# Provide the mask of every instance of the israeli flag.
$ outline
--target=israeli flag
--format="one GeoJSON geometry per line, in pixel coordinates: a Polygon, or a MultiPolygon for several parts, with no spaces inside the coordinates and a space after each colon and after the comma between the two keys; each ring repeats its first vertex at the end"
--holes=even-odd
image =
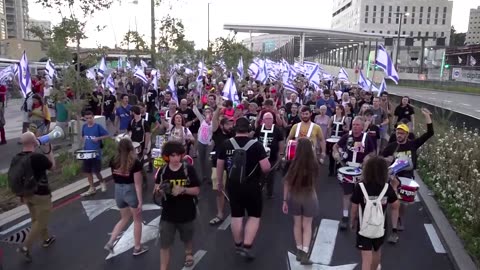
{"type": "Polygon", "coordinates": [[[115,83],[113,77],[112,78],[112,73],[110,73],[106,80],[106,86],[114,96],[116,93],[115,87],[115,83]]]}
{"type": "Polygon", "coordinates": [[[148,66],[144,60],[140,60],[140,64],[142,68],[147,68],[148,66]]]}
{"type": "Polygon", "coordinates": [[[177,105],[179,103],[178,100],[177,90],[176,90],[174,77],[173,74],[170,78],[169,82],[167,86],[167,90],[171,92],[172,94],[172,99],[176,101],[177,105]]]}
{"type": "Polygon", "coordinates": [[[266,82],[268,78],[268,73],[266,63],[266,61],[259,60],[261,61],[261,62],[259,71],[257,77],[256,75],[256,80],[259,80],[262,84],[266,83],[266,82]]]}
{"type": "Polygon", "coordinates": [[[191,69],[186,67],[185,70],[185,74],[190,75],[188,74],[193,74],[193,70],[191,70],[191,69]]]}
{"type": "Polygon", "coordinates": [[[385,80],[384,78],[378,89],[378,97],[380,97],[384,91],[385,92],[387,90],[387,86],[385,80]]]}
{"type": "Polygon", "coordinates": [[[258,63],[252,62],[254,63],[251,63],[248,69],[248,74],[256,80],[257,80],[258,77],[260,72],[260,65],[259,67],[258,63]]]}
{"type": "Polygon", "coordinates": [[[106,61],[105,62],[105,57],[102,57],[98,70],[99,75],[102,77],[104,77],[107,70],[106,61]]]}
{"type": "Polygon", "coordinates": [[[390,80],[394,81],[397,85],[399,80],[399,76],[391,59],[389,54],[387,52],[383,45],[379,45],[377,51],[376,65],[383,69],[387,76],[387,78],[392,79],[390,80]]]}
{"type": "Polygon", "coordinates": [[[223,90],[223,98],[226,100],[230,100],[236,104],[239,104],[239,101],[238,94],[236,86],[233,75],[231,72],[230,75],[228,78],[223,90]]]}
{"type": "Polygon", "coordinates": [[[25,50],[20,61],[20,66],[18,76],[19,85],[23,96],[26,97],[28,93],[32,92],[31,85],[31,77],[27,56],[25,50]]]}
{"type": "Polygon", "coordinates": [[[200,61],[198,64],[198,73],[197,82],[201,82],[203,77],[208,71],[203,61],[200,61]]]}
{"type": "Polygon", "coordinates": [[[96,76],[95,73],[94,68],[91,68],[86,71],[86,76],[87,78],[92,80],[96,80],[96,76]]]}
{"type": "Polygon", "coordinates": [[[237,73],[240,79],[244,77],[244,73],[243,58],[241,55],[239,61],[237,68],[237,73]]]}
{"type": "Polygon", "coordinates": [[[148,83],[148,80],[146,76],[141,68],[140,68],[135,71],[134,76],[138,78],[144,82],[144,83],[148,83]]]}
{"type": "Polygon", "coordinates": [[[45,66],[47,73],[47,75],[52,79],[53,79],[56,73],[55,66],[50,59],[46,62],[46,68],[45,66]]]}
{"type": "Polygon", "coordinates": [[[122,57],[119,57],[118,59],[117,66],[117,70],[119,70],[123,68],[123,61],[122,57]]]}
{"type": "Polygon", "coordinates": [[[341,68],[338,75],[338,79],[340,80],[349,81],[349,79],[347,71],[346,72],[345,68],[341,67],[341,68]]]}
{"type": "Polygon", "coordinates": [[[359,72],[360,76],[359,74],[358,84],[362,89],[366,91],[370,91],[370,88],[371,84],[370,80],[366,79],[361,69],[359,72]]]}
{"type": "Polygon", "coordinates": [[[129,59],[127,57],[126,64],[126,70],[131,70],[132,69],[131,64],[129,59]]]}
{"type": "MultiPolygon", "coordinates": [[[[317,86],[318,88],[320,85],[320,69],[318,64],[314,64],[316,65],[313,68],[313,70],[309,70],[308,72],[309,74],[308,78],[309,82],[317,86]]],[[[309,68],[308,66],[307,71],[309,68]]]]}
{"type": "Polygon", "coordinates": [[[159,74],[158,70],[153,70],[151,71],[152,79],[152,83],[155,90],[158,91],[158,84],[159,74]]]}
{"type": "Polygon", "coordinates": [[[305,61],[304,62],[304,66],[303,64],[305,71],[305,75],[307,78],[311,76],[313,73],[314,69],[317,69],[318,71],[318,64],[313,62],[305,61]]]}
{"type": "Polygon", "coordinates": [[[17,65],[15,64],[13,64],[5,68],[0,71],[0,84],[5,84],[12,79],[17,71],[17,65]]]}
{"type": "Polygon", "coordinates": [[[292,71],[289,71],[289,72],[288,76],[284,76],[283,79],[283,85],[286,90],[291,91],[297,94],[298,94],[297,90],[296,89],[291,82],[291,76],[294,76],[292,71]]]}

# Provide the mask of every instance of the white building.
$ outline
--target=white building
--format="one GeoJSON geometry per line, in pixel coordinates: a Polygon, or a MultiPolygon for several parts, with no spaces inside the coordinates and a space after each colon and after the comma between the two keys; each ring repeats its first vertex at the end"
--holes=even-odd
{"type": "Polygon", "coordinates": [[[24,39],[25,37],[25,28],[28,23],[28,0],[4,0],[7,23],[7,38],[11,38],[24,39]]]}
{"type": "Polygon", "coordinates": [[[283,35],[267,34],[262,34],[264,35],[253,36],[249,38],[242,40],[242,44],[248,48],[255,52],[265,53],[269,53],[281,47],[285,44],[292,39],[292,37],[283,35]]]}
{"type": "MultiPolygon", "coordinates": [[[[386,2],[382,0],[333,0],[332,29],[373,33],[398,36],[399,32],[400,20],[402,18],[400,34],[404,37],[414,37],[414,45],[410,47],[405,48],[405,39],[402,38],[399,60],[400,65],[406,65],[421,55],[420,52],[421,41],[415,38],[416,37],[433,37],[425,42],[425,50],[424,57],[430,60],[434,66],[441,60],[443,50],[430,52],[430,48],[436,45],[437,41],[432,38],[446,38],[445,45],[449,44],[453,2],[446,0],[392,0],[386,2]]],[[[477,32],[480,34],[480,26],[477,32]]],[[[386,49],[393,50],[392,47],[386,49]]]]}
{"type": "MultiPolygon", "coordinates": [[[[27,28],[38,27],[42,29],[43,30],[50,30],[51,28],[51,22],[49,21],[43,20],[29,19],[28,25],[27,28]]],[[[37,36],[30,32],[31,31],[26,30],[26,35],[25,39],[30,40],[41,40],[37,36]]]]}
{"type": "Polygon", "coordinates": [[[480,6],[476,9],[471,9],[470,11],[469,24],[468,31],[466,35],[466,44],[480,44],[480,6]]]}

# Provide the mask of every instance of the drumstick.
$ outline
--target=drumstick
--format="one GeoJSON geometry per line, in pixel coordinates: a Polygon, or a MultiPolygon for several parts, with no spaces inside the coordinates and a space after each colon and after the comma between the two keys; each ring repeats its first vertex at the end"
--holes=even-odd
{"type": "Polygon", "coordinates": [[[230,200],[228,196],[225,192],[226,191],[222,190],[222,193],[227,200],[229,203],[230,201],[230,200]]]}

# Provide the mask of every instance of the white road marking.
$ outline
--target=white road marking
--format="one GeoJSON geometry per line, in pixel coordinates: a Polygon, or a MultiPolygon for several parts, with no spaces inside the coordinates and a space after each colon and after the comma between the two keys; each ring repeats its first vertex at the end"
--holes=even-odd
{"type": "Polygon", "coordinates": [[[93,200],[83,201],[81,202],[84,209],[89,219],[89,221],[91,221],[98,216],[104,212],[110,209],[116,205],[116,203],[114,199],[105,199],[101,200],[93,200]]]}
{"type": "Polygon", "coordinates": [[[465,106],[469,107],[472,105],[469,104],[463,103],[459,104],[465,106]]]}
{"type": "Polygon", "coordinates": [[[322,219],[312,251],[310,259],[315,262],[325,265],[330,265],[336,241],[336,237],[338,232],[339,221],[327,219],[322,219]]]}
{"type": "Polygon", "coordinates": [[[190,267],[183,267],[182,270],[190,270],[195,268],[195,267],[199,262],[205,255],[208,252],[204,250],[198,250],[194,255],[194,264],[190,267]]]}
{"type": "Polygon", "coordinates": [[[445,249],[439,238],[435,229],[432,224],[424,224],[425,228],[433,246],[435,252],[440,253],[446,253],[445,249]]]}
{"type": "Polygon", "coordinates": [[[30,223],[31,223],[31,219],[29,218],[19,223],[14,225],[14,226],[8,228],[3,231],[0,232],[0,235],[4,236],[26,225],[30,223]]]}
{"type": "Polygon", "coordinates": [[[439,93],[435,92],[430,92],[431,95],[437,95],[439,93]]]}
{"type": "Polygon", "coordinates": [[[415,196],[415,197],[414,201],[417,202],[421,202],[421,200],[418,194],[418,192],[415,196]]]}
{"type": "Polygon", "coordinates": [[[231,222],[231,215],[230,215],[225,218],[226,219],[222,222],[223,223],[219,225],[218,230],[225,230],[230,226],[231,222]]]}

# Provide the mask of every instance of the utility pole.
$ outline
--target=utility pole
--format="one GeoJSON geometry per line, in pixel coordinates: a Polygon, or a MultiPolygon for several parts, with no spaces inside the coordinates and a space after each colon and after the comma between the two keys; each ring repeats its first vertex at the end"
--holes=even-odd
{"type": "Polygon", "coordinates": [[[211,51],[210,44],[210,3],[207,3],[207,58],[209,61],[210,57],[210,49],[211,51]]]}
{"type": "Polygon", "coordinates": [[[398,72],[398,59],[400,47],[400,37],[401,33],[402,21],[404,16],[407,17],[409,16],[409,13],[405,13],[401,12],[403,13],[393,13],[398,16],[399,15],[400,15],[399,22],[399,27],[398,31],[396,49],[395,66],[395,67],[398,72]]]}
{"type": "Polygon", "coordinates": [[[153,69],[156,66],[155,54],[156,52],[155,47],[156,49],[155,40],[156,42],[155,33],[155,0],[151,0],[151,61],[153,69]]]}

